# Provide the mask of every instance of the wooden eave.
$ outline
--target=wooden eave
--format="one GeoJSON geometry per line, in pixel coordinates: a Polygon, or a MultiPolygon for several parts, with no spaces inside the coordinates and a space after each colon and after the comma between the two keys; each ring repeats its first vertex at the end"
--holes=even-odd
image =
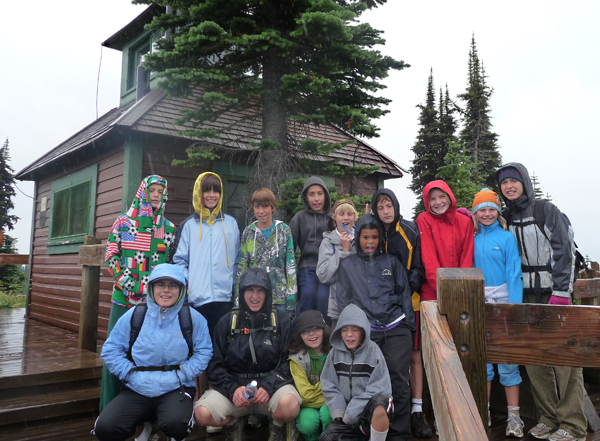
{"type": "Polygon", "coordinates": [[[121,51],[127,42],[131,41],[132,38],[144,30],[145,25],[151,22],[154,16],[164,13],[166,8],[156,4],[152,4],[133,20],[128,24],[110,37],[102,43],[102,46],[121,51]]]}

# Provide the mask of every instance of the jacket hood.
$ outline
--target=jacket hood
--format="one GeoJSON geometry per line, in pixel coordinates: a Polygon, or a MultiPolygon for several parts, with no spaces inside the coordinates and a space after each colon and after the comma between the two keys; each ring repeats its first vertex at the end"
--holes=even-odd
{"type": "Polygon", "coordinates": [[[244,296],[246,289],[252,286],[258,286],[264,289],[266,293],[265,302],[259,313],[268,313],[272,308],[272,288],[269,275],[265,269],[257,267],[249,268],[240,276],[239,291],[239,300],[240,310],[242,310],[249,314],[253,314],[246,303],[244,296]]]}
{"type": "Polygon", "coordinates": [[[161,227],[164,225],[164,210],[168,197],[167,180],[159,175],[150,175],[142,180],[137,192],[127,214],[131,218],[137,219],[144,218],[151,218],[154,225],[161,227]],[[157,208],[152,207],[149,188],[153,184],[158,184],[164,187],[162,197],[157,208]]]}
{"type": "Polygon", "coordinates": [[[306,196],[307,191],[310,186],[315,185],[320,185],[324,189],[325,197],[324,205],[323,209],[323,213],[330,215],[331,204],[331,200],[329,192],[323,180],[317,177],[312,176],[308,178],[305,182],[301,195],[301,200],[306,210],[312,213],[315,213],[310,207],[307,201],[306,196]]]}
{"type": "Polygon", "coordinates": [[[518,209],[522,209],[530,205],[532,206],[535,202],[535,196],[532,183],[527,169],[522,164],[514,162],[503,164],[496,172],[495,176],[500,189],[500,185],[499,178],[502,171],[507,168],[511,167],[516,168],[523,180],[523,184],[524,194],[515,201],[508,201],[500,190],[500,195],[502,199],[508,207],[516,206],[518,209]]]}
{"type": "Polygon", "coordinates": [[[181,286],[178,300],[168,309],[175,308],[178,310],[186,293],[186,279],[183,270],[179,265],[164,263],[156,266],[153,270],[148,280],[148,294],[149,304],[158,307],[154,299],[153,286],[153,282],[162,279],[167,279],[172,280],[180,284],[181,286]]]}
{"type": "Polygon", "coordinates": [[[364,214],[358,221],[355,226],[355,236],[354,245],[356,249],[356,254],[363,257],[368,255],[361,251],[360,242],[360,234],[363,228],[367,225],[371,223],[376,224],[379,234],[379,244],[375,255],[381,254],[383,251],[383,230],[381,222],[372,214],[364,214]]]}
{"type": "Polygon", "coordinates": [[[377,198],[381,195],[387,195],[391,200],[393,204],[395,217],[392,226],[393,229],[402,218],[400,212],[400,205],[398,200],[395,194],[391,189],[383,188],[378,190],[373,194],[371,202],[371,206],[373,213],[377,220],[381,222],[376,208],[377,206],[377,198]]]}
{"type": "Polygon", "coordinates": [[[219,213],[221,212],[223,196],[223,187],[221,179],[218,175],[212,172],[206,172],[199,175],[195,183],[193,191],[193,204],[195,211],[211,225],[214,221],[219,213]],[[209,175],[216,176],[221,184],[221,191],[219,200],[216,206],[211,213],[209,210],[202,206],[201,197],[202,195],[201,184],[204,177],[209,175]],[[212,222],[208,222],[210,218],[212,222]]]}
{"type": "Polygon", "coordinates": [[[451,216],[455,214],[457,207],[456,200],[452,192],[447,184],[442,180],[437,180],[429,183],[424,187],[423,192],[423,201],[426,211],[435,216],[439,216],[431,211],[429,201],[429,194],[432,189],[438,188],[450,196],[451,204],[447,211],[442,214],[446,215],[451,216]]]}
{"type": "Polygon", "coordinates": [[[330,338],[330,342],[333,348],[340,350],[348,351],[341,335],[341,331],[342,327],[351,325],[352,326],[357,326],[363,329],[364,333],[364,340],[361,345],[357,350],[358,351],[362,349],[365,345],[365,342],[370,340],[371,326],[363,310],[353,304],[349,304],[340,314],[336,327],[330,338]]]}

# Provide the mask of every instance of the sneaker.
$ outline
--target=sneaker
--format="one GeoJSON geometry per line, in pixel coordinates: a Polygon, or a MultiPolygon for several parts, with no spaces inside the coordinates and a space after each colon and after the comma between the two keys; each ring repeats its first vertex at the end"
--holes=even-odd
{"type": "Polygon", "coordinates": [[[507,421],[507,425],[505,433],[506,437],[522,438],[524,435],[523,431],[524,423],[520,417],[520,416],[513,414],[509,414],[507,421]]]}
{"type": "Polygon", "coordinates": [[[243,426],[241,422],[240,418],[235,418],[233,421],[223,427],[223,431],[225,435],[225,441],[242,441],[242,434],[243,426]]]}
{"type": "Polygon", "coordinates": [[[492,423],[491,418],[491,413],[489,407],[488,408],[488,427],[491,427],[492,423]]]}
{"type": "Polygon", "coordinates": [[[430,426],[427,422],[423,413],[424,412],[413,412],[410,417],[411,429],[412,434],[418,438],[425,439],[429,438],[433,436],[432,430],[430,426]]]}
{"type": "Polygon", "coordinates": [[[528,435],[531,437],[544,440],[544,439],[548,439],[549,437],[554,431],[555,430],[543,423],[538,423],[537,425],[528,431],[528,435]]]}
{"type": "Polygon", "coordinates": [[[144,424],[144,428],[142,432],[139,437],[135,438],[135,441],[148,441],[152,432],[152,426],[150,423],[146,422],[144,424]]]}
{"type": "Polygon", "coordinates": [[[207,433],[219,433],[223,431],[223,426],[206,426],[206,428],[205,428],[207,433]]]}
{"type": "Polygon", "coordinates": [[[584,441],[586,440],[586,436],[580,437],[576,437],[572,435],[568,432],[562,429],[558,429],[558,430],[548,437],[548,441],[584,441]]]}
{"type": "Polygon", "coordinates": [[[269,427],[270,431],[270,435],[269,436],[268,441],[286,441],[286,436],[285,425],[281,426],[276,425],[272,422],[270,422],[269,427]]]}

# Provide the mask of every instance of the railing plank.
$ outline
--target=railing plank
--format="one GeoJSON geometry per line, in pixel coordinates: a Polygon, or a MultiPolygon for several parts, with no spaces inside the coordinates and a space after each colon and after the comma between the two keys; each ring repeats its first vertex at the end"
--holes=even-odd
{"type": "Polygon", "coordinates": [[[423,301],[421,305],[422,351],[427,378],[430,385],[433,406],[439,433],[439,441],[462,441],[487,440],[487,434],[457,352],[446,318],[439,313],[437,302],[423,301]]]}
{"type": "Polygon", "coordinates": [[[29,262],[29,255],[19,254],[0,254],[0,265],[27,265],[29,262]]]}
{"type": "Polygon", "coordinates": [[[487,363],[534,365],[546,365],[567,366],[599,368],[600,364],[600,307],[590,306],[564,306],[533,304],[512,304],[486,303],[485,307],[487,347],[487,363]]]}

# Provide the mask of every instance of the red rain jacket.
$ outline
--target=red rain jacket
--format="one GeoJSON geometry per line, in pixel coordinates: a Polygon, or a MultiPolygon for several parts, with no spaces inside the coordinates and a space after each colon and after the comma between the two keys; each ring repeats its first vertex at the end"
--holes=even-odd
{"type": "Polygon", "coordinates": [[[436,272],[438,268],[472,268],[474,255],[474,229],[472,221],[469,217],[456,212],[457,207],[455,197],[446,183],[442,180],[435,180],[426,185],[423,191],[423,200],[426,211],[420,214],[416,221],[420,234],[422,260],[426,275],[426,279],[421,288],[421,300],[437,300],[437,285],[436,272]],[[434,215],[431,211],[429,205],[429,193],[433,188],[438,188],[450,196],[451,205],[446,212],[440,215],[434,215]]]}

